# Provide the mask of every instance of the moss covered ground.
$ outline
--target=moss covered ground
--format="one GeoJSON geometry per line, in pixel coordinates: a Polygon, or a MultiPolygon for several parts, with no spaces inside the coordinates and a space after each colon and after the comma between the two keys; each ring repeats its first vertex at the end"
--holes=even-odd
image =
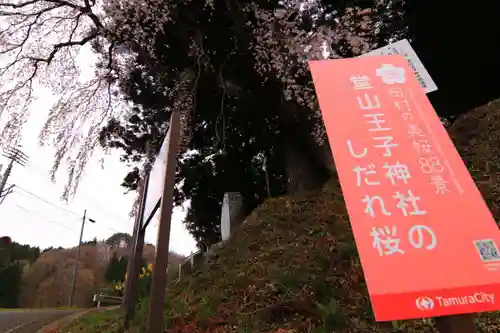
{"type": "MultiPolygon", "coordinates": [[[[413,320],[400,322],[376,323],[373,316],[360,264],[349,223],[343,198],[336,179],[332,179],[325,187],[317,191],[270,199],[256,209],[234,236],[223,248],[217,250],[214,259],[177,283],[171,283],[167,288],[164,317],[167,332],[176,333],[207,332],[262,332],[285,333],[312,332],[319,333],[436,332],[432,320],[413,320]]],[[[449,130],[452,137],[498,222],[500,214],[500,101],[495,101],[468,114],[457,121],[449,130]]],[[[82,318],[63,331],[74,333],[102,333],[122,331],[120,311],[109,311],[92,314],[82,318]]],[[[479,332],[486,333],[500,332],[499,313],[490,313],[477,316],[479,332]]],[[[147,304],[147,299],[138,308],[131,332],[144,332],[147,304]]]]}
{"type": "MultiPolygon", "coordinates": [[[[253,213],[226,246],[216,251],[214,259],[177,283],[171,283],[167,288],[164,318],[168,332],[176,333],[185,332],[281,332],[349,333],[364,332],[435,332],[431,320],[418,320],[375,324],[359,260],[339,187],[334,180],[321,190],[290,197],[275,198],[267,201],[253,213]]],[[[121,331],[121,317],[118,310],[83,317],[65,332],[105,333],[121,331]]],[[[483,315],[477,320],[482,332],[500,332],[500,325],[496,325],[497,313],[483,315]]],[[[139,307],[131,332],[143,332],[148,304],[145,300],[139,307]]]]}

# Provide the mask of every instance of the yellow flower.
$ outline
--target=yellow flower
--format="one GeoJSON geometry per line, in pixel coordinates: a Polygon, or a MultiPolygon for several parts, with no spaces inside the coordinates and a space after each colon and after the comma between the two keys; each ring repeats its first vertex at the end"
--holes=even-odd
{"type": "Polygon", "coordinates": [[[114,289],[117,291],[119,291],[123,289],[123,284],[120,282],[118,282],[118,283],[114,285],[114,289]]]}

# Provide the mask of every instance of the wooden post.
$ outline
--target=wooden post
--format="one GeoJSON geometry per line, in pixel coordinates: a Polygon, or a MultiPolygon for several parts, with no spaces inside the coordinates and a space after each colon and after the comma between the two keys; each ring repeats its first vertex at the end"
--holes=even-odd
{"type": "Polygon", "coordinates": [[[177,166],[177,157],[179,149],[180,133],[180,116],[178,112],[173,112],[170,121],[170,127],[168,133],[168,142],[165,171],[164,184],[160,208],[160,219],[158,229],[158,233],[155,262],[153,266],[152,285],[150,295],[147,329],[147,333],[163,333],[163,321],[164,301],[166,281],[166,270],[168,265],[171,219],[173,207],[173,199],[175,180],[175,174],[177,166]]]}
{"type": "Polygon", "coordinates": [[[466,314],[460,315],[437,317],[434,319],[436,323],[436,327],[439,333],[477,333],[477,329],[474,320],[475,316],[472,314],[466,314]]]}

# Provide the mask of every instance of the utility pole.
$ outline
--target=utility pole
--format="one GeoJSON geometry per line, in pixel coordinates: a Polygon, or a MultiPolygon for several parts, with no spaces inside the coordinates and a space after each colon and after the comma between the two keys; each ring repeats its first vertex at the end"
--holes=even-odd
{"type": "MultiPolygon", "coordinates": [[[[73,301],[74,292],[75,288],[76,281],[78,268],[79,263],[81,246],[84,228],[85,223],[86,219],[86,210],[84,210],[84,214],[83,214],[81,230],[77,250],[76,261],[74,267],[73,275],[70,294],[69,301],[69,307],[71,308],[73,301]]],[[[95,224],[95,220],[89,218],[88,221],[95,224]]]]}
{"type": "Polygon", "coordinates": [[[0,198],[5,196],[9,193],[5,193],[4,189],[8,179],[11,173],[14,163],[17,163],[22,166],[25,166],[28,159],[27,155],[22,152],[21,150],[16,147],[7,147],[4,151],[3,156],[4,156],[10,159],[10,161],[5,171],[0,183],[0,198]]]}

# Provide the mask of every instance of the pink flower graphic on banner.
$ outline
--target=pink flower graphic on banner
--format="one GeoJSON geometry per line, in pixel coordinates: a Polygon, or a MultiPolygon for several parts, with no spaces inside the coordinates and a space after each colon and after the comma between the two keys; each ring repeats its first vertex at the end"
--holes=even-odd
{"type": "Polygon", "coordinates": [[[397,84],[402,84],[406,82],[405,73],[405,69],[400,67],[396,67],[391,64],[385,64],[376,70],[376,76],[381,77],[383,83],[391,85],[394,84],[399,83],[397,84]]]}

